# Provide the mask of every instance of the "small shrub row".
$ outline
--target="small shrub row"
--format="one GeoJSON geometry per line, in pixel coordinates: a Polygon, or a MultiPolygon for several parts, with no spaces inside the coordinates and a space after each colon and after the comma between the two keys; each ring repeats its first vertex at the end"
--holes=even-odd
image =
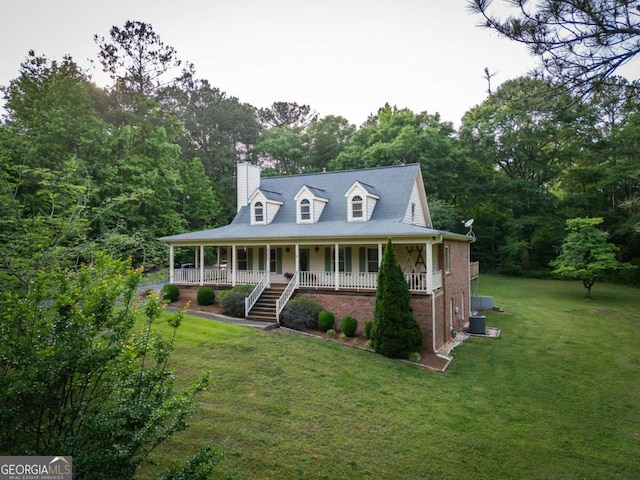
{"type": "MultiPolygon", "coordinates": [[[[323,310],[318,313],[318,329],[325,332],[333,331],[334,336],[336,331],[333,329],[335,322],[335,315],[332,311],[323,310]]],[[[340,330],[344,337],[353,337],[357,329],[357,320],[351,316],[346,316],[341,319],[340,326],[340,330]]]]}

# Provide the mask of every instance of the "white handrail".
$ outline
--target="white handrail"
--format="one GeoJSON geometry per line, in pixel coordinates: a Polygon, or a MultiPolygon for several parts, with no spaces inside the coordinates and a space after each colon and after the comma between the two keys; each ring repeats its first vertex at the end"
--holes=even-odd
{"type": "Polygon", "coordinates": [[[269,283],[269,272],[265,272],[256,285],[250,295],[245,298],[245,317],[246,317],[257,301],[269,283]]]}
{"type": "Polygon", "coordinates": [[[299,281],[299,272],[296,272],[290,281],[280,297],[276,302],[276,320],[279,324],[280,318],[280,314],[284,307],[295,291],[297,289],[299,281]]]}

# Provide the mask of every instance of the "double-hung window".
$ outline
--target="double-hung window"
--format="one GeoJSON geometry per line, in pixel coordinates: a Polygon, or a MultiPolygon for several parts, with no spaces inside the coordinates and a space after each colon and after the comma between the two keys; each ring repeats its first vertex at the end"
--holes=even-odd
{"type": "Polygon", "coordinates": [[[351,215],[353,219],[359,219],[363,218],[363,200],[361,196],[357,195],[353,197],[351,201],[352,215],[351,215]]]}
{"type": "Polygon", "coordinates": [[[300,220],[303,221],[310,221],[311,219],[311,208],[310,201],[307,199],[302,199],[300,203],[300,220]]]}
{"type": "Polygon", "coordinates": [[[264,207],[262,202],[256,202],[254,206],[254,217],[255,223],[264,223],[264,207]]]}

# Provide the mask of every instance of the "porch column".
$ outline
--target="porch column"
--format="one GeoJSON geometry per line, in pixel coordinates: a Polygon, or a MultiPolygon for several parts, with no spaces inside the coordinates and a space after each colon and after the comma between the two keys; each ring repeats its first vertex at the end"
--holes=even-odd
{"type": "Polygon", "coordinates": [[[298,274],[296,273],[300,271],[300,252],[299,245],[297,242],[295,245],[295,270],[294,274],[298,274]]]}
{"type": "Polygon", "coordinates": [[[433,289],[433,243],[426,242],[425,246],[426,252],[426,288],[428,293],[432,293],[433,289]]]}
{"type": "Polygon", "coordinates": [[[383,245],[382,243],[378,243],[378,267],[380,267],[382,259],[383,251],[383,245]]]}
{"type": "Polygon", "coordinates": [[[237,248],[235,244],[233,244],[232,247],[232,286],[236,287],[237,273],[237,248]]]}
{"type": "Polygon", "coordinates": [[[270,248],[270,244],[267,244],[265,250],[265,272],[267,272],[268,276],[268,283],[270,286],[270,253],[271,249],[270,248]]]}
{"type": "Polygon", "coordinates": [[[169,249],[169,283],[173,284],[174,282],[174,246],[170,244],[169,249]]]}
{"type": "Polygon", "coordinates": [[[199,254],[199,263],[200,267],[199,278],[201,287],[204,283],[204,245],[200,245],[199,254]]]}
{"type": "Polygon", "coordinates": [[[339,244],[336,243],[334,249],[335,247],[334,256],[334,261],[335,283],[335,290],[339,290],[339,285],[340,287],[339,280],[339,244]]]}

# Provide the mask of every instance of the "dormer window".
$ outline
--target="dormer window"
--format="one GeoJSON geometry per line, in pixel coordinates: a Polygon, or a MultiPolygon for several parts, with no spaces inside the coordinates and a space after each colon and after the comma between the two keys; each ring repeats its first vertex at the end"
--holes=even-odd
{"type": "Polygon", "coordinates": [[[310,201],[307,199],[303,199],[300,203],[300,217],[301,221],[310,221],[311,219],[311,214],[310,201]]]}
{"type": "Polygon", "coordinates": [[[296,204],[296,220],[297,224],[314,223],[318,222],[325,206],[329,200],[323,197],[324,190],[305,185],[302,185],[294,197],[296,204]]]}
{"type": "Polygon", "coordinates": [[[363,200],[361,196],[357,195],[351,199],[352,217],[354,219],[361,219],[363,216],[363,200]]]}
{"type": "Polygon", "coordinates": [[[251,212],[250,221],[251,225],[268,225],[273,221],[283,203],[280,199],[281,197],[280,193],[258,189],[251,195],[249,199],[251,207],[251,212]]]}
{"type": "Polygon", "coordinates": [[[355,181],[344,195],[347,199],[347,214],[349,222],[364,222],[370,220],[379,197],[375,192],[375,188],[370,185],[355,181]]]}
{"type": "Polygon", "coordinates": [[[264,210],[263,203],[261,202],[256,202],[254,205],[254,219],[255,223],[264,223],[264,210]]]}

